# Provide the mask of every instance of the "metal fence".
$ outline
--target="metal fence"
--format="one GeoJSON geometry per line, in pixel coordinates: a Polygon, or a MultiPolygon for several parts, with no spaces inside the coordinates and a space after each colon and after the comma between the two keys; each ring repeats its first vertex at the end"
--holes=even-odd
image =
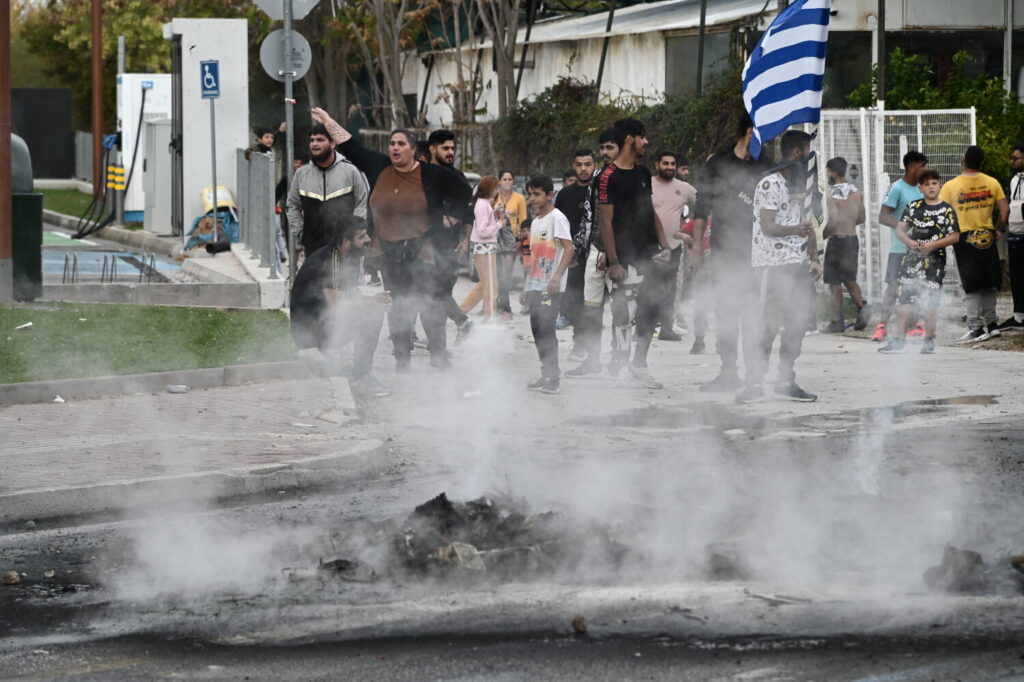
{"type": "Polygon", "coordinates": [[[89,132],[75,131],[74,136],[74,152],[75,178],[91,183],[93,182],[93,161],[92,134],[89,132]]]}
{"type": "MultiPolygon", "coordinates": [[[[884,287],[884,278],[890,240],[894,238],[892,229],[878,222],[879,209],[892,183],[903,175],[902,157],[909,150],[922,151],[928,158],[930,167],[937,169],[945,181],[958,175],[961,169],[960,161],[966,148],[976,143],[976,126],[975,109],[949,110],[823,110],[815,145],[821,158],[819,169],[823,174],[825,160],[838,156],[843,157],[849,164],[847,179],[863,191],[866,221],[858,230],[861,244],[859,277],[868,300],[880,300],[884,287]]],[[[955,258],[950,250],[950,258],[946,270],[947,291],[955,295],[959,290],[959,278],[954,264],[955,258]]]]}
{"type": "Polygon", "coordinates": [[[277,235],[280,231],[274,205],[274,160],[269,154],[249,153],[241,148],[236,150],[237,169],[238,209],[240,240],[263,265],[270,267],[270,279],[278,278],[279,259],[276,249],[277,235]]]}

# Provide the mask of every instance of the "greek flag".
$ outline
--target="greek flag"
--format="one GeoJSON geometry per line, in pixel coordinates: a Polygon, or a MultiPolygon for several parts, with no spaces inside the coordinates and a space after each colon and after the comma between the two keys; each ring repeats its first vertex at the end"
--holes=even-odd
{"type": "Polygon", "coordinates": [[[798,0],[781,12],[761,38],[745,65],[742,78],[743,98],[754,125],[754,132],[750,147],[750,155],[759,159],[762,145],[796,123],[819,123],[831,0],[798,0]]]}

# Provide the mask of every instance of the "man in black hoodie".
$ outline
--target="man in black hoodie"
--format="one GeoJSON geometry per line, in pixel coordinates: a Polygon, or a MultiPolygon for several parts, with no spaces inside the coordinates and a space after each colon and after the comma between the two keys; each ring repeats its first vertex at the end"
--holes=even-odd
{"type": "MultiPolygon", "coordinates": [[[[738,374],[738,338],[742,327],[744,360],[748,369],[756,364],[760,334],[755,281],[751,264],[751,249],[753,225],[753,193],[758,181],[771,166],[764,160],[755,160],[748,154],[753,128],[749,115],[744,113],[738,124],[736,143],[711,156],[700,177],[693,233],[694,244],[702,244],[704,231],[709,219],[713,218],[710,248],[710,271],[715,309],[717,349],[721,359],[721,371],[717,377],[699,388],[701,392],[726,392],[740,388],[743,384],[738,374]]],[[[694,268],[700,266],[701,252],[696,248],[692,255],[694,268]]]]}

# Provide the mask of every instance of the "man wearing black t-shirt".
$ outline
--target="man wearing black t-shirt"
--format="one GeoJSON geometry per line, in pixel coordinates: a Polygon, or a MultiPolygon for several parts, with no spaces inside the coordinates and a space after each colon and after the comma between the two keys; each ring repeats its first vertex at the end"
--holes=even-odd
{"type": "Polygon", "coordinates": [[[633,118],[624,118],[615,123],[620,149],[619,156],[599,177],[598,192],[601,238],[606,250],[607,274],[611,284],[613,326],[612,355],[609,370],[615,375],[623,364],[628,363],[632,380],[648,388],[661,389],[663,385],[652,377],[647,368],[647,355],[660,308],[654,288],[645,278],[653,259],[667,260],[669,253],[659,221],[653,207],[650,170],[636,162],[642,157],[647,145],[644,124],[633,118]],[[629,361],[633,321],[636,325],[636,347],[632,362],[629,361]]]}
{"type": "MultiPolygon", "coordinates": [[[[757,290],[751,263],[751,248],[754,218],[752,197],[758,181],[771,166],[764,160],[754,160],[748,152],[754,125],[745,111],[738,125],[737,143],[713,155],[707,162],[699,184],[693,232],[693,244],[702,244],[704,231],[709,217],[713,217],[714,226],[710,237],[710,271],[715,309],[717,349],[721,359],[721,371],[717,377],[699,388],[702,392],[731,391],[743,385],[738,373],[738,339],[742,325],[744,361],[748,369],[756,364],[759,352],[758,343],[761,332],[758,326],[759,312],[756,308],[757,290]]],[[[693,267],[698,267],[701,256],[700,249],[693,249],[693,267]]]]}
{"type": "MultiPolygon", "coordinates": [[[[564,186],[557,194],[555,205],[568,219],[574,246],[581,239],[590,240],[590,209],[591,183],[595,166],[594,153],[589,149],[577,149],[574,153],[573,164],[576,180],[575,184],[564,186]]],[[[580,261],[578,257],[568,272],[566,288],[561,299],[561,312],[573,327],[573,347],[568,356],[568,360],[583,360],[586,354],[580,340],[579,319],[583,302],[585,260],[580,261]]]]}

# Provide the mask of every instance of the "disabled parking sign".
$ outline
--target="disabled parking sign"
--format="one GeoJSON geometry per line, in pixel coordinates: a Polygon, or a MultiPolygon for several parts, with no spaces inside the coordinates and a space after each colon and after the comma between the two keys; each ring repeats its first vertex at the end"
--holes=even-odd
{"type": "Polygon", "coordinates": [[[203,99],[214,99],[219,98],[220,94],[219,67],[219,60],[201,61],[201,95],[203,99]]]}

